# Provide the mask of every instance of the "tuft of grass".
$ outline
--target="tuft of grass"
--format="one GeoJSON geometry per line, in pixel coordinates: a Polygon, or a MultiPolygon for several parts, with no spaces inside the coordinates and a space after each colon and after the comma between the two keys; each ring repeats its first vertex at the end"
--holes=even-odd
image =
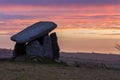
{"type": "Polygon", "coordinates": [[[0,80],[120,80],[120,70],[116,70],[101,68],[95,68],[81,67],[67,66],[56,64],[46,64],[35,62],[36,63],[32,62],[27,62],[26,60],[26,62],[10,61],[1,61],[0,64],[0,80]]]}

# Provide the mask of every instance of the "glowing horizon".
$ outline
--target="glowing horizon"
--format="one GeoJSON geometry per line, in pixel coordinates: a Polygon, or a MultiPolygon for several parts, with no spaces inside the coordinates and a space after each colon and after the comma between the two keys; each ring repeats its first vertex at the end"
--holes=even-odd
{"type": "MultiPolygon", "coordinates": [[[[0,42],[5,48],[5,46],[9,47],[7,45],[3,45],[7,42],[4,42],[7,41],[9,45],[9,41],[5,40],[10,38],[6,37],[8,35],[9,37],[14,34],[35,23],[35,22],[42,21],[51,21],[55,22],[58,26],[56,30],[55,30],[58,34],[58,36],[60,40],[59,42],[62,47],[63,52],[65,50],[72,50],[72,47],[68,48],[69,46],[73,46],[79,51],[84,51],[88,49],[88,51],[92,51],[91,50],[89,45],[93,45],[91,44],[94,43],[93,48],[94,50],[95,48],[94,47],[97,47],[96,51],[102,49],[104,50],[109,48],[111,49],[114,47],[108,47],[110,46],[114,46],[112,45],[117,42],[119,43],[119,39],[120,34],[119,29],[120,31],[120,0],[68,0],[70,1],[62,0],[32,0],[28,1],[24,0],[10,0],[12,1],[6,0],[0,0],[0,36],[5,39],[3,40],[5,41],[0,41],[0,42]],[[105,47],[104,46],[104,45],[105,44],[101,45],[102,43],[108,43],[108,46],[105,47]],[[73,44],[69,45],[72,41],[75,42],[76,45],[73,44]],[[83,44],[83,42],[85,43],[89,43],[87,44],[83,44]],[[100,49],[97,48],[100,46],[101,46],[100,49]],[[71,39],[71,41],[69,40],[67,39],[71,39]],[[81,44],[83,45],[80,46],[80,43],[81,44]],[[105,48],[103,48],[101,47],[103,46],[105,48]],[[94,42],[92,41],[95,41],[95,44],[94,42]],[[79,43],[79,46],[78,44],[76,43],[79,43]]],[[[109,51],[113,51],[115,50],[111,50],[109,51]]]]}

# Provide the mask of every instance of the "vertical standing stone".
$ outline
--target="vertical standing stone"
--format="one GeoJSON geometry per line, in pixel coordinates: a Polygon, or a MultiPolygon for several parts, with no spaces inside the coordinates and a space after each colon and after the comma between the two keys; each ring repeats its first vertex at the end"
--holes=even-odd
{"type": "Polygon", "coordinates": [[[53,51],[53,59],[59,59],[59,55],[60,57],[59,52],[60,51],[57,39],[57,36],[55,32],[50,34],[50,36],[52,41],[52,45],[53,49],[52,47],[53,51]]]}
{"type": "Polygon", "coordinates": [[[26,44],[24,43],[16,43],[14,49],[13,54],[13,58],[15,58],[19,56],[26,55],[26,44]]]}
{"type": "Polygon", "coordinates": [[[53,59],[53,51],[52,46],[51,37],[47,35],[47,36],[44,37],[43,43],[45,54],[44,52],[44,57],[53,59]]]}
{"type": "Polygon", "coordinates": [[[35,56],[44,57],[44,49],[42,45],[40,44],[38,40],[34,40],[34,41],[29,42],[26,47],[26,54],[29,56],[35,56]]]}

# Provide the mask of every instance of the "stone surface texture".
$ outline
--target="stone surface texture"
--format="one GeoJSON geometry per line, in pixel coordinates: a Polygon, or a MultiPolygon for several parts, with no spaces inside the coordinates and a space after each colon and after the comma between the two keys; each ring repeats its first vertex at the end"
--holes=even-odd
{"type": "Polygon", "coordinates": [[[53,58],[53,51],[52,46],[51,37],[49,36],[45,36],[43,42],[44,49],[45,53],[44,52],[44,57],[49,58],[53,58]]]}
{"type": "Polygon", "coordinates": [[[59,56],[60,49],[58,43],[57,36],[55,32],[53,33],[50,34],[50,35],[52,43],[53,55],[54,60],[55,59],[59,59],[60,55],[59,56]]]}
{"type": "Polygon", "coordinates": [[[37,38],[41,37],[47,34],[57,27],[58,26],[54,23],[52,22],[48,22],[44,21],[46,22],[38,22],[30,26],[16,34],[11,37],[11,40],[17,42],[18,43],[22,43],[29,42],[36,39],[37,38]]]}
{"type": "Polygon", "coordinates": [[[38,42],[40,41],[34,40],[36,41],[32,41],[27,44],[26,48],[26,52],[27,56],[35,56],[44,57],[44,50],[43,46],[38,42]]]}

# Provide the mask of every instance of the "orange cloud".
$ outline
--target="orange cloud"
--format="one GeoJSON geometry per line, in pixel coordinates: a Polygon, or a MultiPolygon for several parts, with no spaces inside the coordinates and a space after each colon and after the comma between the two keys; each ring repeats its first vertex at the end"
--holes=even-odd
{"type": "Polygon", "coordinates": [[[75,6],[68,7],[62,6],[63,7],[55,6],[36,6],[19,6],[15,5],[17,6],[1,6],[0,9],[0,22],[3,22],[1,23],[0,24],[0,31],[8,31],[8,34],[10,31],[10,33],[15,31],[19,31],[28,26],[36,22],[45,20],[46,21],[52,21],[58,24],[58,29],[78,28],[82,28],[97,29],[119,29],[120,25],[120,14],[119,16],[120,11],[120,9],[119,11],[120,6],[116,5],[117,6],[95,6],[87,6],[85,7],[76,5],[78,6],[75,6]],[[9,32],[8,30],[9,28],[9,32]]]}

